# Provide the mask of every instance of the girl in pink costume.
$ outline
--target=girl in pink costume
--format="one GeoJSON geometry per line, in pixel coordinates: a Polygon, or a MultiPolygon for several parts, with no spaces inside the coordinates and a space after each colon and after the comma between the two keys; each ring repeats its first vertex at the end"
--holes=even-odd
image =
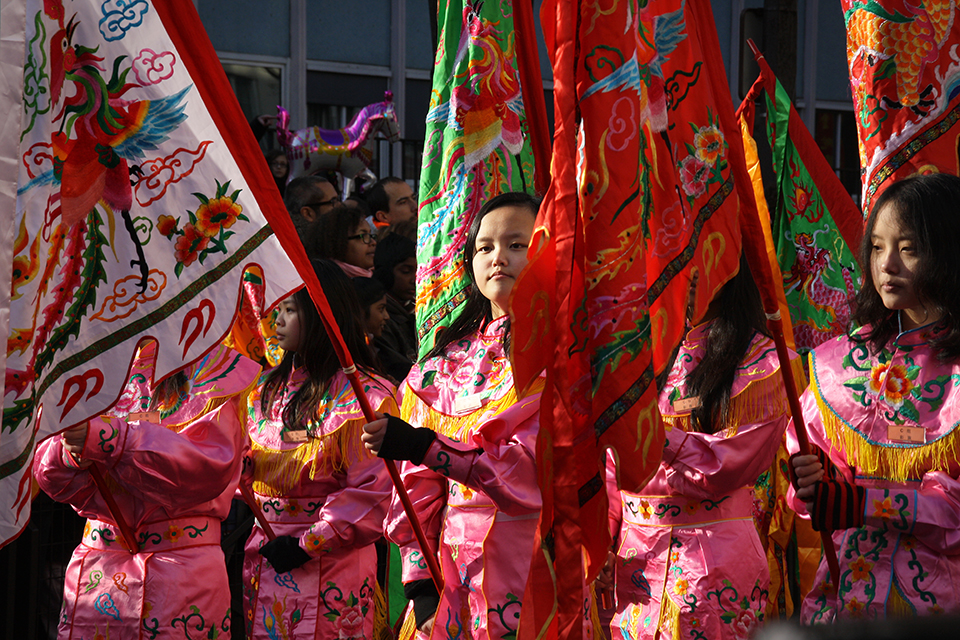
{"type": "Polygon", "coordinates": [[[810,356],[811,384],[801,399],[808,434],[819,455],[793,456],[791,460],[798,480],[794,508],[811,516],[814,528],[832,532],[839,559],[839,584],[833,586],[825,562],[821,562],[815,586],[802,605],[801,619],[809,624],[847,618],[923,615],[957,610],[960,603],[960,392],[960,213],[960,178],[943,174],[913,177],[890,185],[876,201],[867,222],[859,254],[865,281],[857,296],[854,318],[860,329],[819,346],[810,356]]]}
{"type": "MultiPolygon", "coordinates": [[[[251,442],[252,469],[248,473],[257,502],[278,538],[270,542],[258,525],[247,542],[244,569],[244,599],[249,638],[373,638],[378,602],[375,541],[380,538],[390,494],[390,482],[383,464],[364,450],[360,438],[364,417],[309,295],[303,289],[281,302],[275,330],[285,354],[280,364],[265,375],[249,399],[247,427],[251,442]]],[[[329,261],[315,260],[313,265],[351,354],[360,370],[364,388],[373,408],[380,411],[397,411],[390,384],[373,374],[374,359],[364,340],[361,310],[351,283],[338,267],[329,261]]]]}
{"type": "MultiPolygon", "coordinates": [[[[767,335],[759,293],[743,259],[738,274],[723,289],[710,306],[702,323],[687,332],[659,395],[659,406],[667,430],[661,465],[652,480],[637,494],[617,490],[612,470],[607,479],[616,552],[611,559],[617,609],[611,624],[614,637],[635,639],[708,638],[712,640],[746,638],[763,619],[769,583],[768,562],[753,520],[753,486],[760,474],[771,465],[788,421],[788,408],[774,343],[767,335]]],[[[601,586],[611,586],[610,568],[601,575],[601,586]]]]}
{"type": "Polygon", "coordinates": [[[508,358],[509,324],[508,303],[513,284],[525,264],[539,202],[524,193],[509,193],[493,198],[479,211],[466,240],[464,260],[474,285],[461,316],[441,333],[433,350],[412,369],[402,388],[402,420],[392,417],[366,424],[364,438],[367,447],[385,459],[406,460],[402,468],[403,481],[439,558],[445,586],[440,594],[433,585],[408,521],[395,497],[386,522],[387,537],[401,547],[405,590],[414,603],[414,615],[420,638],[503,638],[516,631],[541,503],[534,456],[541,382],[529,396],[518,399],[508,358]]]}
{"type": "Polygon", "coordinates": [[[110,416],[101,416],[39,444],[33,471],[42,489],[57,501],[70,503],[79,514],[88,519],[81,544],[74,553],[67,570],[58,637],[119,640],[149,638],[181,638],[188,632],[206,637],[230,638],[230,595],[220,539],[220,521],[227,516],[240,473],[244,437],[236,400],[256,379],[260,366],[221,345],[188,371],[175,374],[151,390],[157,343],[149,343],[138,352],[126,390],[110,416]],[[133,531],[136,554],[124,549],[117,524],[86,468],[95,463],[101,467],[121,514],[133,531]]]}

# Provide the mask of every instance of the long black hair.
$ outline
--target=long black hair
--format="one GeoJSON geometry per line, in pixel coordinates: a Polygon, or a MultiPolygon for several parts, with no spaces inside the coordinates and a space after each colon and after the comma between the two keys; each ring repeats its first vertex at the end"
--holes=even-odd
{"type": "MultiPolygon", "coordinates": [[[[464,266],[470,282],[467,299],[459,315],[448,327],[440,329],[433,347],[422,360],[444,355],[446,348],[452,343],[456,342],[486,326],[492,319],[492,306],[490,300],[483,296],[476,283],[476,277],[473,271],[473,258],[476,252],[476,243],[482,220],[487,214],[497,209],[508,206],[526,207],[535,217],[539,209],[540,200],[524,192],[506,192],[491,199],[482,206],[471,224],[463,249],[464,266]]],[[[505,335],[505,341],[509,340],[509,325],[505,335]]],[[[505,342],[505,348],[509,350],[509,343],[505,342]]]]}
{"type": "Polygon", "coordinates": [[[914,233],[914,248],[919,261],[914,271],[913,288],[920,302],[936,311],[944,330],[931,339],[931,345],[943,362],[960,356],[960,247],[960,178],[946,173],[910,177],[890,185],[875,202],[871,210],[861,242],[859,256],[863,282],[855,300],[853,319],[859,325],[870,325],[869,329],[853,337],[858,342],[868,343],[873,352],[879,352],[900,330],[898,313],[885,307],[873,280],[871,265],[873,247],[872,236],[879,214],[887,207],[895,216],[900,228],[914,233]]]}
{"type": "MultiPolygon", "coordinates": [[[[309,377],[283,410],[282,419],[285,428],[293,430],[307,429],[314,418],[331,381],[341,366],[330,338],[324,328],[318,312],[305,288],[293,294],[298,310],[300,341],[297,351],[286,351],[280,364],[267,375],[261,395],[261,411],[266,417],[271,410],[295,365],[305,367],[309,377]]],[[[313,259],[311,262],[344,339],[357,367],[368,373],[380,371],[377,362],[365,339],[362,321],[363,315],[352,283],[339,267],[327,260],[313,259]]]]}
{"type": "Polygon", "coordinates": [[[699,397],[700,405],[691,411],[691,426],[696,431],[713,434],[725,427],[729,413],[732,388],[739,368],[755,335],[759,333],[769,336],[760,295],[745,258],[741,255],[739,271],[721,290],[708,308],[706,319],[714,318],[704,341],[704,356],[686,378],[686,392],[689,397],[699,397]]]}

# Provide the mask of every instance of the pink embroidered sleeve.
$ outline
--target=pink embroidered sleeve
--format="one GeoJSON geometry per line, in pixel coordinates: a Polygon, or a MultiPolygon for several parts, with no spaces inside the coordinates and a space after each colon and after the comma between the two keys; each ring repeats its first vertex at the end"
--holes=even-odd
{"type": "Polygon", "coordinates": [[[336,549],[366,546],[373,543],[383,535],[383,524],[390,496],[391,484],[382,460],[372,457],[364,452],[361,458],[353,462],[341,476],[341,489],[329,494],[318,514],[318,520],[300,536],[300,544],[310,555],[318,556],[336,549]]]}
{"type": "Polygon", "coordinates": [[[102,464],[116,480],[132,493],[161,506],[175,506],[187,498],[193,505],[216,499],[228,486],[235,485],[239,476],[243,432],[237,413],[236,400],[231,400],[176,432],[162,426],[143,421],[138,424],[128,424],[124,419],[113,417],[92,419],[82,458],[102,464]]]}
{"type": "Polygon", "coordinates": [[[898,532],[911,534],[928,547],[943,554],[955,554],[960,552],[960,481],[942,472],[932,472],[924,475],[919,490],[873,488],[866,491],[865,523],[874,526],[885,526],[898,532]]]}
{"type": "Polygon", "coordinates": [[[424,457],[423,465],[443,476],[456,481],[487,496],[499,510],[513,517],[540,510],[541,499],[536,477],[535,452],[540,396],[536,394],[519,402],[480,426],[468,443],[459,443],[439,435],[424,457]]]}
{"type": "Polygon", "coordinates": [[[33,462],[33,473],[41,489],[53,499],[59,502],[72,504],[79,513],[100,504],[99,495],[89,473],[70,464],[65,459],[66,454],[59,435],[55,435],[39,443],[33,462]]]}

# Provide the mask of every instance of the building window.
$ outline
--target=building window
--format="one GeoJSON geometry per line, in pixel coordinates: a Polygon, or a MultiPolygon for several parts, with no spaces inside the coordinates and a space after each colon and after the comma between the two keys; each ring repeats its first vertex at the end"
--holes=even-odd
{"type": "Polygon", "coordinates": [[[845,110],[817,109],[816,114],[814,137],[823,154],[856,204],[860,206],[861,188],[861,181],[857,132],[854,111],[845,110]]]}
{"type": "MultiPolygon", "coordinates": [[[[281,80],[282,70],[278,67],[260,66],[244,64],[224,63],[223,67],[248,123],[261,115],[277,116],[277,106],[282,103],[281,80]]],[[[259,140],[261,146],[265,151],[279,146],[275,134],[275,127],[271,127],[259,140]]]]}

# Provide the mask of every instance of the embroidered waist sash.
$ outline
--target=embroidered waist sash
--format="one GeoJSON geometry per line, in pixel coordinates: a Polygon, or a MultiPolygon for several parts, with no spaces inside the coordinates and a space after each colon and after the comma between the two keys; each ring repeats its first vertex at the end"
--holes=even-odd
{"type": "Polygon", "coordinates": [[[639,495],[622,492],[623,521],[636,526],[656,526],[660,527],[705,525],[723,521],[743,520],[752,518],[753,497],[749,488],[745,487],[716,500],[693,498],[681,495],[669,496],[659,496],[639,495]]]}
{"type": "MultiPolygon", "coordinates": [[[[172,519],[143,525],[133,533],[140,552],[145,553],[153,553],[182,548],[220,544],[221,521],[211,517],[196,516],[172,519]]],[[[82,544],[88,547],[111,551],[126,551],[121,542],[119,527],[107,522],[96,520],[88,520],[85,526],[82,544]]]]}

